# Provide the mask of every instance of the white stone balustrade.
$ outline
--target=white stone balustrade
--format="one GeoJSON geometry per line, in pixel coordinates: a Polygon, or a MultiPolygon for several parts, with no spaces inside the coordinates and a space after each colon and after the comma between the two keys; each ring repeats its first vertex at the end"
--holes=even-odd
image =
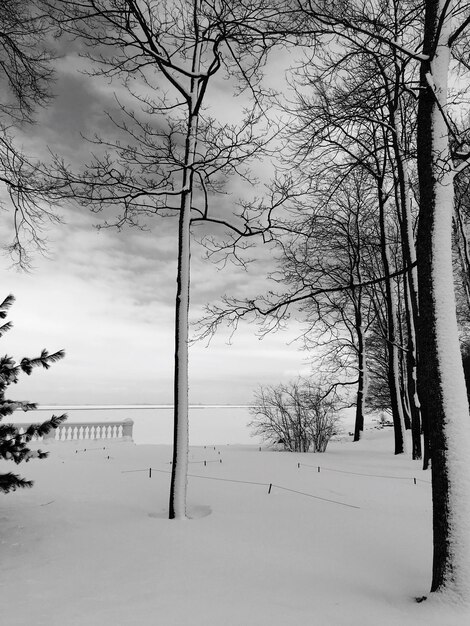
{"type": "MultiPolygon", "coordinates": [[[[132,442],[133,428],[134,420],[127,418],[121,421],[91,422],[70,422],[66,421],[41,438],[44,442],[59,441],[94,440],[110,440],[128,442],[132,442]]],[[[30,425],[30,423],[18,423],[14,425],[19,429],[22,434],[30,425]]]]}

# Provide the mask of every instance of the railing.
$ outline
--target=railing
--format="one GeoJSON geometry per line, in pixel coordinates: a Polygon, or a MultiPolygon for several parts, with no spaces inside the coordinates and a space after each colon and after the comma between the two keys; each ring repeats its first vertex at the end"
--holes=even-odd
{"type": "MultiPolygon", "coordinates": [[[[114,440],[126,442],[132,442],[134,420],[127,418],[121,421],[91,422],[65,422],[42,437],[36,438],[45,442],[58,441],[97,440],[114,440]]],[[[31,423],[19,423],[14,425],[18,428],[20,433],[24,433],[31,423]]]]}

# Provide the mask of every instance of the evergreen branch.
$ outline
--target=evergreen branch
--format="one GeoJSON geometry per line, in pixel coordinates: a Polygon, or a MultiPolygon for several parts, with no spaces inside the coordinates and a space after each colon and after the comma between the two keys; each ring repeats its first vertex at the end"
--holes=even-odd
{"type": "MultiPolygon", "coordinates": [[[[1,326],[0,327],[0,338],[13,327],[13,324],[10,322],[8,322],[1,326]]],[[[0,316],[1,318],[1,314],[0,316]]]]}
{"type": "MultiPolygon", "coordinates": [[[[28,444],[34,438],[43,437],[67,419],[67,414],[58,416],[53,415],[49,420],[39,424],[31,424],[21,433],[21,427],[13,424],[0,424],[0,459],[13,462],[17,464],[28,461],[33,458],[43,459],[49,454],[39,449],[29,449],[28,444]]],[[[37,409],[37,404],[30,402],[9,400],[5,398],[4,391],[8,385],[17,382],[19,374],[23,372],[29,375],[35,366],[41,366],[47,370],[52,364],[64,357],[64,351],[60,350],[50,355],[47,350],[43,350],[38,358],[34,359],[23,358],[19,365],[7,355],[0,359],[0,420],[19,409],[26,411],[37,409]]],[[[18,488],[31,487],[34,483],[10,472],[0,475],[0,492],[7,493],[18,488]]],[[[5,318],[7,308],[14,302],[13,296],[8,296],[0,306],[0,310],[5,318]]],[[[9,322],[0,327],[0,337],[10,326],[9,322]]]]}
{"type": "Polygon", "coordinates": [[[47,421],[40,424],[33,424],[28,427],[25,433],[31,438],[35,436],[42,437],[50,432],[51,430],[55,429],[67,419],[67,414],[63,414],[59,416],[54,415],[47,421]]]}
{"type": "Polygon", "coordinates": [[[38,404],[29,402],[19,401],[11,401],[5,400],[0,403],[0,419],[5,416],[10,415],[15,411],[19,409],[23,410],[25,412],[36,409],[38,404]]]}
{"type": "Polygon", "coordinates": [[[44,349],[39,357],[32,359],[24,357],[21,361],[19,366],[23,372],[30,376],[34,367],[42,366],[45,370],[49,369],[50,365],[60,360],[65,356],[65,352],[62,349],[53,354],[49,355],[48,351],[44,349]]]}
{"type": "Polygon", "coordinates": [[[0,474],[0,492],[7,493],[14,491],[18,488],[30,488],[34,485],[33,481],[27,480],[15,474],[9,472],[4,474],[0,474]]]}
{"type": "Polygon", "coordinates": [[[14,295],[10,294],[3,300],[3,301],[0,305],[0,317],[3,318],[5,317],[4,310],[10,308],[15,301],[14,295]]]}

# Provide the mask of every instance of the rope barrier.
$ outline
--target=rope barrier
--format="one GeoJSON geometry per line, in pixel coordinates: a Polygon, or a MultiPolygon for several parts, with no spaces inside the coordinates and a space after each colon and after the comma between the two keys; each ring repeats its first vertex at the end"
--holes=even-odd
{"type": "Polygon", "coordinates": [[[321,470],[319,469],[333,472],[358,476],[380,478],[384,479],[405,480],[413,480],[416,485],[417,481],[429,484],[432,483],[423,479],[407,477],[397,476],[384,475],[366,474],[368,473],[353,472],[320,466],[315,466],[303,463],[298,463],[298,469],[302,466],[317,469],[318,473],[321,470]]]}
{"type": "MultiPolygon", "coordinates": [[[[202,475],[188,474],[188,477],[219,481],[246,484],[256,485],[261,486],[267,486],[270,484],[265,483],[250,481],[246,481],[234,479],[228,479],[217,477],[206,476],[202,475]]],[[[121,471],[121,473],[146,472],[150,472],[148,471],[170,474],[171,472],[167,470],[158,469],[152,468],[147,469],[129,470],[121,471]]]]}
{"type": "MultiPolygon", "coordinates": [[[[188,474],[188,477],[195,478],[199,478],[209,480],[242,484],[247,484],[268,487],[268,494],[270,494],[273,487],[286,491],[300,495],[343,506],[356,509],[360,509],[360,507],[346,503],[334,500],[295,490],[272,483],[265,483],[253,481],[247,481],[235,479],[229,479],[218,477],[207,476],[191,474],[188,474]]],[[[147,469],[129,470],[121,471],[121,473],[148,472],[150,479],[152,472],[156,472],[170,474],[171,472],[167,470],[149,468],[147,469]]]]}
{"type": "Polygon", "coordinates": [[[302,492],[288,488],[275,484],[271,485],[277,488],[283,490],[301,495],[324,501],[355,509],[360,509],[359,506],[349,504],[334,500],[325,498],[302,492]]]}
{"type": "Polygon", "coordinates": [[[189,477],[199,478],[218,481],[235,483],[244,484],[248,484],[262,486],[269,486],[269,484],[268,483],[264,483],[251,481],[246,481],[234,479],[227,479],[216,477],[204,476],[200,475],[188,474],[189,477]]]}

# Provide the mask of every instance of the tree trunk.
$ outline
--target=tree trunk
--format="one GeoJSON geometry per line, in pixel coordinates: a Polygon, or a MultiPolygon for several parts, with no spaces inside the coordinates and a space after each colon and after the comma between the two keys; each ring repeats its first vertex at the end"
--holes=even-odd
{"type": "Polygon", "coordinates": [[[354,230],[351,239],[354,244],[352,255],[353,262],[352,269],[350,276],[351,286],[357,282],[358,287],[351,289],[351,298],[354,309],[354,328],[357,338],[357,353],[358,383],[356,401],[356,409],[354,435],[353,441],[359,441],[364,427],[364,418],[368,379],[367,374],[367,366],[365,350],[365,337],[363,321],[363,289],[361,285],[363,280],[362,275],[362,248],[363,242],[361,237],[359,217],[359,209],[357,206],[354,215],[354,230]]]}
{"type": "MultiPolygon", "coordinates": [[[[176,302],[175,339],[174,404],[173,454],[169,504],[169,519],[181,519],[186,517],[187,478],[188,470],[189,438],[189,385],[188,364],[189,332],[190,274],[190,239],[191,209],[193,189],[193,168],[197,148],[199,79],[191,78],[191,97],[188,103],[189,112],[186,135],[185,156],[183,176],[183,191],[181,197],[179,221],[178,242],[177,289],[176,302]]],[[[200,72],[200,43],[196,42],[194,52],[192,68],[194,75],[200,72]]]]}
{"type": "Polygon", "coordinates": [[[410,300],[410,284],[407,276],[405,274],[404,281],[407,333],[408,331],[407,352],[406,358],[407,362],[406,372],[407,376],[407,385],[408,397],[410,402],[411,422],[412,444],[412,460],[418,460],[422,458],[421,434],[421,416],[420,405],[418,397],[417,376],[416,328],[410,300]]]}
{"type": "MultiPolygon", "coordinates": [[[[421,459],[421,414],[417,383],[418,372],[417,367],[418,361],[416,331],[419,316],[418,297],[418,281],[416,264],[416,250],[413,232],[413,220],[411,208],[410,180],[405,155],[399,138],[403,135],[401,118],[395,105],[390,116],[390,122],[394,130],[392,134],[392,145],[396,170],[396,191],[401,237],[402,256],[405,266],[409,268],[408,273],[404,275],[404,287],[407,334],[406,375],[406,386],[411,420],[412,442],[412,456],[414,460],[421,459]]],[[[401,76],[397,76],[396,89],[398,93],[401,88],[401,76]]],[[[399,106],[400,100],[398,96],[392,100],[399,106]]]]}
{"type": "Polygon", "coordinates": [[[469,243],[464,222],[464,219],[460,207],[456,206],[453,223],[456,243],[459,256],[461,270],[461,274],[465,295],[467,305],[470,310],[470,256],[469,243]]]}
{"type": "MultiPolygon", "coordinates": [[[[173,455],[170,491],[169,519],[178,519],[186,517],[186,503],[189,439],[189,418],[188,414],[189,402],[188,358],[189,322],[190,279],[190,223],[192,194],[190,181],[193,173],[189,170],[188,160],[185,172],[185,177],[188,188],[183,192],[179,218],[177,284],[175,332],[174,409],[173,455]]],[[[187,154],[191,147],[193,133],[188,132],[187,147],[187,154]]]]}
{"type": "Polygon", "coordinates": [[[400,454],[405,451],[404,422],[399,380],[400,376],[399,370],[400,366],[397,343],[397,314],[396,297],[393,287],[393,279],[389,277],[391,265],[390,261],[389,246],[387,240],[385,210],[385,202],[381,185],[379,180],[378,193],[381,249],[382,262],[386,278],[385,283],[387,323],[387,356],[388,364],[387,373],[394,430],[395,454],[400,454]]]}
{"type": "Polygon", "coordinates": [[[430,62],[422,62],[418,120],[418,166],[420,197],[420,206],[417,248],[419,288],[419,375],[420,397],[430,445],[432,472],[433,526],[433,573],[431,591],[454,592],[470,601],[469,563],[470,554],[470,420],[459,344],[453,283],[451,240],[454,193],[447,127],[441,111],[446,110],[447,92],[447,80],[450,58],[448,43],[450,28],[449,20],[440,20],[445,7],[450,14],[453,3],[445,0],[427,0],[426,5],[423,53],[430,56],[430,62]]]}
{"type": "MultiPolygon", "coordinates": [[[[356,404],[355,424],[353,441],[359,441],[364,427],[364,417],[366,394],[367,373],[366,370],[365,347],[364,336],[362,325],[362,314],[360,310],[356,312],[356,328],[358,343],[357,353],[358,355],[358,382],[356,404]]],[[[361,301],[359,299],[359,309],[361,305],[361,301]]]]}
{"type": "MultiPolygon", "coordinates": [[[[402,348],[398,350],[399,362],[399,385],[404,425],[405,430],[411,430],[411,405],[409,396],[407,368],[408,359],[407,361],[408,351],[402,348]]],[[[405,346],[405,326],[402,321],[406,318],[406,306],[403,308],[404,294],[404,284],[398,285],[399,291],[397,299],[398,312],[397,329],[400,346],[405,346]]]]}

